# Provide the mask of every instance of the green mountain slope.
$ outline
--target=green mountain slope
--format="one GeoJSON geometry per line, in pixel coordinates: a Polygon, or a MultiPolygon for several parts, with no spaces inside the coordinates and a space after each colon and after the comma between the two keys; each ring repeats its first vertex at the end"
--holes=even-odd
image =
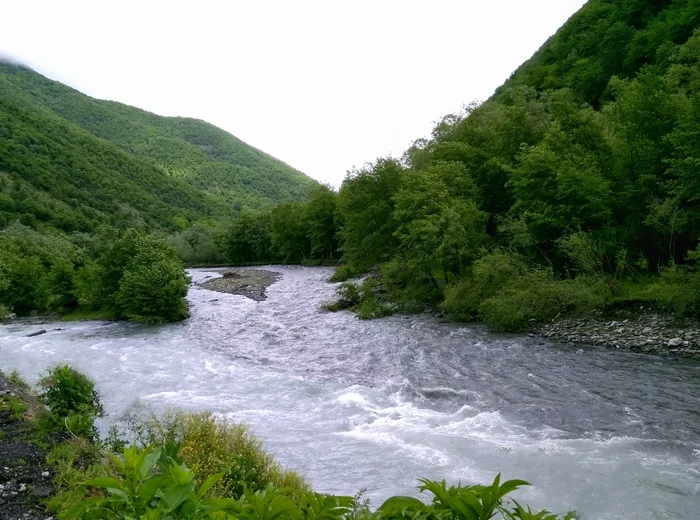
{"type": "Polygon", "coordinates": [[[429,139],[418,139],[400,160],[382,159],[348,174],[337,196],[333,221],[345,265],[336,280],[379,266],[379,280],[371,276],[361,287],[342,286],[337,308],[353,307],[361,318],[379,317],[399,309],[420,310],[422,305],[440,306],[458,319],[484,321],[495,330],[524,331],[564,316],[619,309],[661,309],[681,317],[700,319],[700,0],[590,0],[484,103],[445,117],[436,125],[429,139]]]}
{"type": "Polygon", "coordinates": [[[591,0],[567,21],[534,55],[514,72],[511,78],[498,92],[510,87],[525,85],[534,87],[541,91],[568,87],[574,90],[583,100],[596,106],[604,95],[610,78],[616,76],[632,78],[643,65],[657,65],[665,69],[670,63],[676,46],[685,43],[696,28],[700,26],[700,0],[591,0]]]}
{"type": "Polygon", "coordinates": [[[244,208],[257,208],[273,203],[302,200],[316,181],[208,123],[186,118],[166,118],[115,102],[96,100],[23,67],[0,62],[0,126],[4,137],[0,146],[0,224],[16,219],[32,225],[42,222],[66,230],[87,230],[100,223],[169,228],[174,217],[181,216],[191,220],[229,217],[244,208]]]}

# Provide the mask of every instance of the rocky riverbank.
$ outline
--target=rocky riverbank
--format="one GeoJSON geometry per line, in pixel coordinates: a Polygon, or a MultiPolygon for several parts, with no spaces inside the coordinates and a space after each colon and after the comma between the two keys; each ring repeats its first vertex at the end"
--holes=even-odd
{"type": "Polygon", "coordinates": [[[644,353],[659,354],[670,354],[700,359],[700,323],[693,320],[682,320],[652,311],[643,309],[619,311],[613,314],[588,317],[578,317],[560,320],[537,329],[534,333],[551,340],[579,344],[598,345],[644,353]]]}
{"type": "Polygon", "coordinates": [[[43,445],[36,437],[26,417],[33,413],[31,403],[37,399],[4,377],[0,374],[0,519],[15,520],[35,520],[52,518],[45,511],[44,501],[53,493],[52,474],[46,460],[46,451],[39,445],[43,445]]]}
{"type": "Polygon", "coordinates": [[[263,301],[267,298],[266,289],[281,278],[280,274],[272,271],[257,269],[220,269],[216,271],[222,273],[223,277],[207,280],[199,285],[203,288],[214,291],[245,296],[256,301],[263,301]]]}

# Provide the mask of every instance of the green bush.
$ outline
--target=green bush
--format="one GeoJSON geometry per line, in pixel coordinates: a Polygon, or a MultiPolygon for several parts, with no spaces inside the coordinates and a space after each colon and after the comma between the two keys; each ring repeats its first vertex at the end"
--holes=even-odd
{"type": "Polygon", "coordinates": [[[371,296],[362,300],[356,309],[356,314],[359,319],[375,319],[387,316],[393,314],[393,310],[385,304],[381,302],[378,298],[371,296]]]}
{"type": "Polygon", "coordinates": [[[14,384],[19,388],[23,390],[28,391],[30,388],[29,384],[22,378],[17,370],[13,370],[8,377],[8,381],[14,384]]]}
{"type": "Polygon", "coordinates": [[[672,264],[671,266],[662,270],[660,278],[648,288],[653,298],[663,307],[680,317],[700,318],[700,269],[672,264]]]}
{"type": "Polygon", "coordinates": [[[527,266],[522,258],[514,254],[498,250],[487,254],[473,264],[472,275],[458,280],[446,288],[444,300],[441,305],[442,309],[448,312],[458,321],[468,321],[480,318],[480,306],[483,301],[493,296],[504,288],[512,285],[523,278],[528,272],[527,266]]]}
{"type": "Polygon", "coordinates": [[[344,282],[360,274],[356,269],[349,265],[341,265],[335,269],[334,273],[328,281],[332,283],[340,282],[344,282]]]}
{"type": "Polygon", "coordinates": [[[523,259],[509,253],[498,251],[484,256],[474,264],[472,276],[459,280],[445,291],[445,299],[440,306],[458,320],[465,321],[478,319],[485,321],[494,331],[511,332],[524,331],[536,324],[569,314],[586,313],[605,305],[612,294],[608,276],[583,276],[573,279],[558,280],[551,269],[528,268],[523,259]]]}
{"type": "Polygon", "coordinates": [[[66,518],[202,518],[205,514],[234,508],[235,503],[207,501],[201,499],[209,489],[221,476],[216,474],[197,488],[194,474],[189,468],[168,456],[162,449],[149,447],[141,450],[133,446],[124,450],[122,458],[112,455],[112,462],[117,470],[117,478],[109,477],[100,477],[88,480],[83,485],[101,489],[104,496],[85,499],[71,506],[65,514],[66,518]]]}
{"type": "Polygon", "coordinates": [[[50,409],[41,421],[48,429],[63,433],[70,433],[90,439],[96,438],[96,432],[93,422],[95,417],[102,417],[103,409],[98,395],[91,380],[68,365],[58,365],[49,371],[48,375],[39,381],[40,390],[39,395],[42,402],[50,409]]]}
{"type": "Polygon", "coordinates": [[[172,247],[162,239],[131,229],[120,235],[109,233],[102,237],[98,255],[95,261],[89,261],[77,272],[75,294],[81,305],[92,309],[105,311],[117,317],[148,323],[160,323],[178,321],[189,317],[185,298],[189,283],[182,264],[172,247]]]}
{"type": "Polygon", "coordinates": [[[47,512],[52,513],[62,519],[67,518],[64,511],[86,498],[86,490],[83,483],[90,479],[115,475],[114,469],[100,449],[99,445],[81,437],[73,437],[54,446],[47,455],[47,461],[55,474],[54,483],[56,487],[55,493],[47,500],[47,512]]]}
{"type": "Polygon", "coordinates": [[[421,312],[428,306],[436,305],[443,298],[443,289],[433,276],[412,268],[406,262],[394,260],[381,264],[379,271],[379,277],[370,278],[366,281],[369,292],[377,296],[383,301],[390,304],[394,309],[406,312],[421,312]]]}
{"type": "Polygon", "coordinates": [[[25,402],[18,395],[9,395],[5,396],[0,396],[0,411],[5,411],[10,412],[11,416],[16,419],[21,419],[28,410],[29,408],[25,402]]]}
{"type": "Polygon", "coordinates": [[[479,306],[479,316],[495,331],[512,332],[524,331],[536,324],[569,314],[583,314],[603,305],[604,300],[594,280],[581,278],[573,280],[555,280],[550,270],[533,271],[513,287],[507,287],[482,302],[479,306]]]}
{"type": "MultiPolygon", "coordinates": [[[[434,495],[431,503],[427,504],[413,497],[397,496],[389,498],[373,513],[354,497],[325,495],[305,490],[294,491],[272,487],[256,491],[245,489],[238,499],[213,497],[207,498],[222,477],[220,473],[212,476],[199,485],[194,471],[159,448],[149,447],[142,449],[132,447],[125,450],[122,457],[111,456],[117,474],[113,477],[93,478],[85,482],[85,486],[96,491],[99,495],[84,499],[73,505],[63,518],[113,518],[174,519],[235,518],[241,520],[279,519],[284,520],[377,520],[429,519],[488,520],[498,515],[507,520],[557,520],[561,518],[545,510],[534,512],[514,501],[507,500],[508,494],[529,483],[518,479],[501,483],[499,474],[491,485],[454,486],[448,487],[444,481],[438,482],[422,479],[421,491],[429,491],[434,495]]],[[[578,517],[571,511],[563,520],[571,520],[578,517]]]]}
{"type": "MultiPolygon", "coordinates": [[[[448,488],[445,481],[439,482],[423,479],[420,491],[427,491],[433,494],[432,502],[427,504],[415,498],[401,496],[391,497],[381,505],[374,517],[378,519],[405,519],[409,518],[434,519],[489,520],[499,514],[503,518],[509,520],[558,520],[558,516],[546,510],[535,512],[524,508],[514,500],[510,504],[506,499],[507,495],[521,487],[529,485],[525,480],[512,480],[501,483],[499,473],[491,485],[452,486],[448,488]]],[[[573,520],[579,517],[572,510],[562,520],[573,520]]]]}
{"type": "Polygon", "coordinates": [[[134,417],[130,419],[130,427],[136,434],[140,445],[158,445],[175,444],[179,445],[179,455],[197,474],[202,479],[206,479],[215,474],[223,474],[213,490],[220,496],[240,497],[246,487],[253,491],[263,489],[269,485],[302,489],[308,489],[308,485],[303,477],[292,471],[281,468],[274,458],[265,451],[261,441],[254,436],[244,425],[217,420],[209,413],[187,413],[178,411],[165,413],[161,416],[134,417]]]}
{"type": "Polygon", "coordinates": [[[189,317],[187,305],[184,299],[187,293],[188,281],[181,264],[171,259],[162,259],[153,263],[137,265],[132,269],[125,272],[121,280],[117,300],[121,308],[121,314],[130,320],[149,323],[161,323],[179,321],[189,317]]]}

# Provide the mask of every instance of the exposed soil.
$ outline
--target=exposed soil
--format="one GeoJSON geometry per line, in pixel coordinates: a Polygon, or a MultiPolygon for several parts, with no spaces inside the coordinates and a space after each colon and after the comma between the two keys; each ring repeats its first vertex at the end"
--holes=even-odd
{"type": "Polygon", "coordinates": [[[267,298],[266,289],[281,278],[281,274],[275,272],[259,269],[227,269],[223,270],[218,270],[224,275],[220,278],[216,278],[205,282],[199,285],[206,289],[214,291],[245,296],[256,301],[263,301],[267,298]]]}
{"type": "Polygon", "coordinates": [[[0,375],[0,458],[0,520],[35,520],[52,518],[45,511],[44,500],[54,492],[51,472],[46,460],[46,451],[37,445],[35,436],[28,421],[7,409],[10,402],[18,397],[24,402],[30,402],[35,398],[0,375]]]}

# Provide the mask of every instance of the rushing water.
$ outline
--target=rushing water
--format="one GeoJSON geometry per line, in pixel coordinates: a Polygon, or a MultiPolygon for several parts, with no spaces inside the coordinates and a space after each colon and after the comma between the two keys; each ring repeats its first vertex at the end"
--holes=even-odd
{"type": "MultiPolygon", "coordinates": [[[[524,478],[534,485],[516,496],[533,505],[561,512],[576,508],[586,519],[700,518],[700,363],[596,348],[581,349],[520,336],[492,335],[481,327],[446,324],[431,316],[397,316],[375,321],[359,321],[349,313],[322,313],[320,303],[333,298],[334,286],[327,283],[329,269],[274,267],[284,277],[268,289],[269,300],[258,303],[241,296],[216,293],[193,286],[189,294],[192,317],[181,324],[153,326],[100,322],[36,324],[27,321],[0,327],[0,369],[17,371],[32,382],[50,365],[68,362],[95,380],[110,420],[117,420],[137,399],[158,408],[208,409],[250,425],[282,463],[302,471],[318,491],[351,495],[364,487],[375,506],[390,494],[416,494],[417,477],[487,483],[500,471],[506,478],[524,478]],[[25,336],[41,327],[50,332],[36,337],[25,336]]],[[[193,270],[193,281],[202,281],[214,273],[204,270],[193,270]]]]}

